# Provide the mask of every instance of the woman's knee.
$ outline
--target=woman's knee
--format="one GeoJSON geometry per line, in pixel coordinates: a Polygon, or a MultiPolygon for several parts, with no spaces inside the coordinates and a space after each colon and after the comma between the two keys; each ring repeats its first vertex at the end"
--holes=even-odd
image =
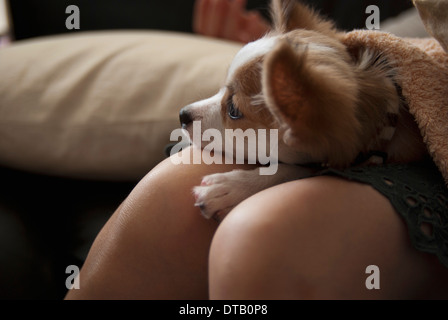
{"type": "MultiPolygon", "coordinates": [[[[81,291],[72,293],[71,297],[120,297],[127,296],[135,298],[190,298],[207,297],[207,262],[210,243],[217,226],[217,222],[204,219],[194,204],[194,198],[191,191],[194,186],[199,184],[204,175],[232,169],[232,166],[175,164],[170,158],[162,162],[142,179],[102,229],[91,249],[81,272],[81,291]]],[[[191,149],[187,149],[180,156],[191,157],[191,149]]]]}
{"type": "Polygon", "coordinates": [[[244,202],[228,215],[216,232],[211,249],[209,270],[211,296],[218,298],[254,298],[373,298],[412,297],[413,290],[431,280],[426,276],[430,269],[427,258],[410,246],[405,225],[388,201],[371,187],[335,178],[321,177],[284,184],[258,194],[244,202]],[[369,290],[366,285],[369,265],[377,265],[381,273],[381,290],[369,290]]]}
{"type": "MultiPolygon", "coordinates": [[[[201,216],[198,208],[194,206],[193,187],[200,185],[202,178],[207,175],[244,167],[244,165],[208,164],[209,162],[202,161],[198,164],[193,164],[193,148],[187,148],[180,153],[164,160],[146,175],[134,189],[124,202],[121,210],[125,217],[129,207],[133,208],[134,205],[141,206],[147,206],[149,210],[140,210],[138,211],[157,212],[163,211],[167,214],[174,214],[183,213],[178,219],[182,218],[191,213],[195,220],[207,221],[201,216]],[[150,210],[155,206],[157,210],[150,210]]],[[[137,210],[129,210],[134,213],[137,210]]],[[[208,155],[201,155],[204,157],[208,155]]]]}
{"type": "Polygon", "coordinates": [[[326,219],[324,209],[319,206],[327,196],[332,198],[332,194],[323,194],[321,188],[315,188],[312,179],[308,179],[281,185],[261,192],[245,201],[233,210],[224,220],[218,229],[214,237],[211,248],[209,268],[210,293],[212,297],[220,299],[233,298],[267,299],[276,298],[284,299],[291,298],[295,299],[309,296],[313,282],[308,281],[315,276],[308,271],[314,271],[317,264],[324,264],[320,268],[329,268],[328,262],[321,258],[322,253],[317,247],[318,242],[323,241],[323,237],[319,235],[326,219]]]}

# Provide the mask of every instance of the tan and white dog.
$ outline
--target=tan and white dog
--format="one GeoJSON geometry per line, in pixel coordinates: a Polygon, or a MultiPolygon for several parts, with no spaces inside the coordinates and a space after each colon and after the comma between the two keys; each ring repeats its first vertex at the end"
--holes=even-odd
{"type": "Polygon", "coordinates": [[[196,204],[206,218],[222,217],[243,200],[264,189],[287,181],[308,177],[315,171],[306,164],[324,164],[331,167],[342,168],[352,165],[359,156],[374,151],[387,154],[387,162],[405,162],[419,160],[425,153],[425,148],[413,119],[403,104],[393,64],[379,53],[360,48],[354,52],[345,47],[342,41],[343,33],[337,30],[332,22],[324,19],[311,9],[295,0],[273,0],[271,6],[273,30],[262,38],[243,47],[236,55],[229,69],[225,85],[214,97],[185,106],[180,113],[181,126],[192,135],[193,121],[201,121],[202,130],[214,127],[222,132],[226,129],[278,129],[278,171],[274,176],[260,175],[258,170],[238,170],[204,177],[202,183],[194,189],[196,204]]]}

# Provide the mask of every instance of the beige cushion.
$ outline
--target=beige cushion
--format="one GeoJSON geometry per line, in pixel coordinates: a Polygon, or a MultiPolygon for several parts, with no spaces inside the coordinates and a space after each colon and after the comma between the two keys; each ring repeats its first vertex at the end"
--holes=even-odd
{"type": "Polygon", "coordinates": [[[399,37],[422,38],[428,37],[428,33],[426,31],[423,23],[420,18],[419,14],[416,8],[412,8],[407,10],[395,17],[390,18],[385,21],[381,23],[381,31],[391,33],[399,37]]]}
{"type": "Polygon", "coordinates": [[[448,51],[448,21],[447,17],[448,11],[448,0],[413,0],[414,4],[418,10],[421,18],[424,24],[426,29],[430,35],[437,39],[447,53],[448,51]]]}
{"type": "Polygon", "coordinates": [[[53,37],[21,42],[0,51],[0,164],[41,173],[92,179],[123,180],[138,179],[164,158],[163,150],[169,139],[170,132],[179,126],[178,113],[181,107],[197,100],[215,94],[223,83],[230,61],[241,45],[191,35],[151,31],[79,33],[74,35],[53,37]]]}

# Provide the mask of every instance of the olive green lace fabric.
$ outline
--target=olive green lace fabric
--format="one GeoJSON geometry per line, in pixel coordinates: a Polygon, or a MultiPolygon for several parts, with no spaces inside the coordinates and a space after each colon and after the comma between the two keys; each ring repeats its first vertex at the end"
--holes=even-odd
{"type": "Polygon", "coordinates": [[[339,176],[351,180],[369,184],[389,199],[396,210],[406,222],[412,243],[415,248],[424,252],[435,254],[444,266],[448,268],[448,191],[443,178],[439,171],[431,160],[423,163],[405,164],[392,164],[377,166],[355,167],[344,170],[327,169],[320,174],[339,176]]]}

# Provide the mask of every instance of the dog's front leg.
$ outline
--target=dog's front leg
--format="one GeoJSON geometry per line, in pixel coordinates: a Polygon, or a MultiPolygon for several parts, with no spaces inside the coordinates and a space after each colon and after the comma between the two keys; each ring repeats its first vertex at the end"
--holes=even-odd
{"type": "Polygon", "coordinates": [[[283,164],[279,164],[277,172],[273,175],[260,175],[259,168],[251,170],[235,170],[228,172],[209,175],[204,177],[200,186],[195,187],[193,191],[195,198],[195,206],[199,207],[204,217],[209,218],[214,217],[221,220],[237,205],[242,201],[260,191],[285,182],[310,177],[316,171],[309,168],[299,166],[283,164]]]}

